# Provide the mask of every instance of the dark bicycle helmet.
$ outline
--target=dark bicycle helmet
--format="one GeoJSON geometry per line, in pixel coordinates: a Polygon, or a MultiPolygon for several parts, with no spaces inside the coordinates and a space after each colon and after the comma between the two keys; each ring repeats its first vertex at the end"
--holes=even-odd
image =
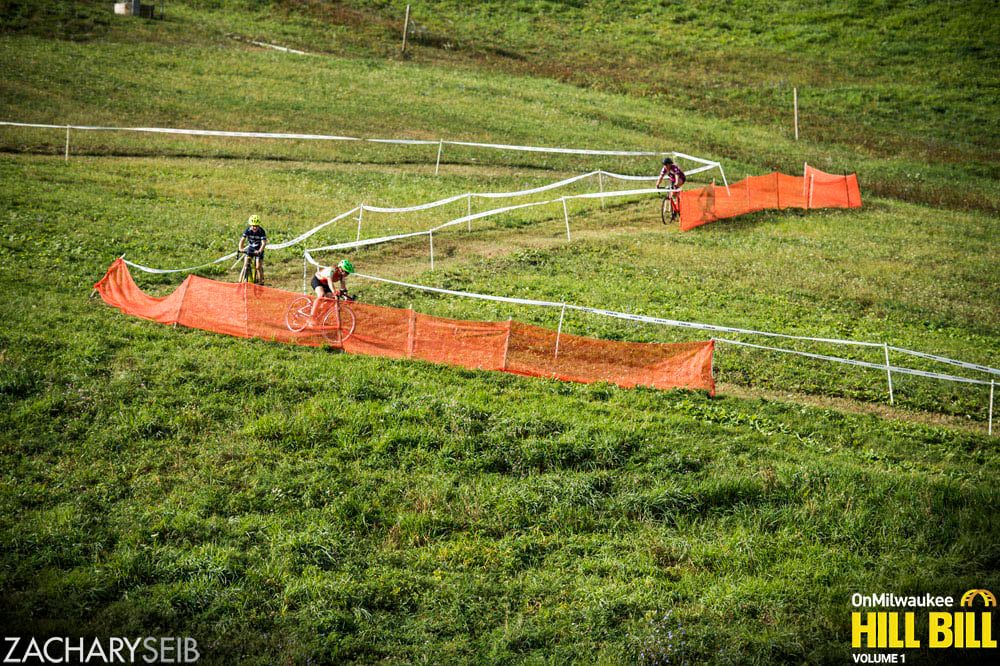
{"type": "Polygon", "coordinates": [[[664,166],[671,165],[673,164],[673,160],[669,157],[665,157],[662,162],[664,166]]]}

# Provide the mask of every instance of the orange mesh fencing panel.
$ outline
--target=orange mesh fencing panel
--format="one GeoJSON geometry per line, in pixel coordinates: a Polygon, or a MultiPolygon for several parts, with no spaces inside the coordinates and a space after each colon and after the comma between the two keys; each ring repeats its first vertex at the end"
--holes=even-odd
{"type": "Polygon", "coordinates": [[[861,196],[856,175],[840,176],[825,173],[808,166],[804,177],[791,176],[776,172],[760,176],[752,176],[733,184],[728,189],[713,184],[699,189],[683,191],[681,195],[680,230],[686,231],[716,220],[734,217],[752,212],[769,209],[804,208],[856,208],[862,205],[861,196]]]}
{"type": "Polygon", "coordinates": [[[243,283],[222,283],[192,275],[170,296],[157,298],[146,295],[135,284],[125,263],[119,258],[95,287],[107,303],[129,314],[168,324],[176,324],[229,335],[313,346],[336,345],[350,353],[399,358],[414,358],[475,369],[496,370],[581,382],[605,381],[627,387],[641,385],[650,387],[703,389],[715,394],[712,374],[713,342],[658,344],[611,341],[570,335],[516,322],[480,322],[439,318],[406,310],[359,303],[340,303],[324,299],[313,315],[311,298],[278,289],[243,283]],[[342,341],[338,336],[348,329],[351,334],[342,341]]]}
{"type": "Polygon", "coordinates": [[[510,334],[510,323],[479,322],[445,319],[417,313],[412,356],[427,361],[457,365],[469,368],[489,370],[503,370],[507,344],[510,334]]]}
{"type": "Polygon", "coordinates": [[[152,297],[141,291],[135,283],[123,259],[118,258],[111,266],[105,275],[94,287],[102,297],[104,301],[128,314],[166,324],[176,323],[183,294],[188,284],[188,279],[173,293],[166,297],[152,297]]]}
{"type": "Polygon", "coordinates": [[[669,343],[638,343],[604,340],[558,333],[544,328],[513,322],[507,361],[507,370],[515,373],[587,383],[601,381],[612,383],[625,387],[644,386],[659,388],[678,388],[704,389],[714,395],[714,383],[711,370],[713,342],[669,343]]]}
{"type": "Polygon", "coordinates": [[[356,319],[356,328],[352,336],[348,338],[344,344],[344,349],[349,353],[396,358],[404,358],[412,356],[412,339],[415,323],[415,314],[413,310],[386,307],[354,302],[349,305],[356,319]]]}

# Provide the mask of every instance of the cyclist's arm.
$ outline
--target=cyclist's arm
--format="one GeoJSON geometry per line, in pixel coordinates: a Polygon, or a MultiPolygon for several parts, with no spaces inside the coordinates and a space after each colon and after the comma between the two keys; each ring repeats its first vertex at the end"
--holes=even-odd
{"type": "Polygon", "coordinates": [[[244,251],[246,247],[245,242],[246,244],[246,237],[242,236],[239,241],[238,248],[238,252],[242,252],[244,251]]]}
{"type": "Polygon", "coordinates": [[[655,186],[658,189],[661,185],[667,173],[666,167],[662,168],[655,186]]]}

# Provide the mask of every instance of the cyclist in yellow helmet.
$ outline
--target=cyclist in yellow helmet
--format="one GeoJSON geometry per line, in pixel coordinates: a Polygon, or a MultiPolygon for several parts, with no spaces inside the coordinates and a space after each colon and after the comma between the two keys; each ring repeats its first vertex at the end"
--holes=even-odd
{"type": "Polygon", "coordinates": [[[249,268],[249,262],[252,260],[256,262],[257,273],[260,283],[263,283],[264,277],[263,261],[264,257],[264,250],[267,245],[267,238],[265,230],[261,227],[259,215],[254,214],[247,220],[247,227],[240,238],[238,252],[245,254],[244,264],[241,274],[241,281],[249,268]]]}

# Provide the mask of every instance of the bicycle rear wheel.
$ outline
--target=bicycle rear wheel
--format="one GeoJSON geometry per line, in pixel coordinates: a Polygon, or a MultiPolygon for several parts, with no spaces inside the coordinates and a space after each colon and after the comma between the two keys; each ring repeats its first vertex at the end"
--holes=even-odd
{"type": "Polygon", "coordinates": [[[311,306],[311,301],[309,297],[301,296],[294,299],[289,305],[285,314],[285,322],[288,329],[294,332],[299,332],[306,328],[309,322],[309,314],[311,306]]]}
{"type": "Polygon", "coordinates": [[[337,301],[327,312],[323,321],[323,336],[334,345],[340,346],[354,333],[356,322],[352,308],[341,301],[337,301]]]}

